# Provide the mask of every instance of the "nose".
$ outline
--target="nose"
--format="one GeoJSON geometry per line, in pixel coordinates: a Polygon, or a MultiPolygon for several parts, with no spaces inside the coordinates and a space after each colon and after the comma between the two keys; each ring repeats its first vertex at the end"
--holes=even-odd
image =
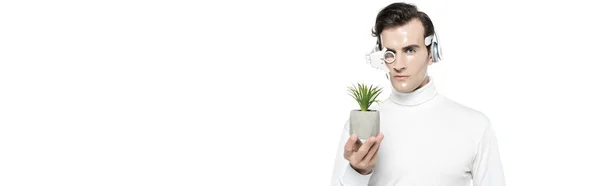
{"type": "Polygon", "coordinates": [[[394,62],[393,65],[394,70],[399,71],[403,69],[406,69],[406,59],[405,59],[402,57],[397,57],[394,62]]]}

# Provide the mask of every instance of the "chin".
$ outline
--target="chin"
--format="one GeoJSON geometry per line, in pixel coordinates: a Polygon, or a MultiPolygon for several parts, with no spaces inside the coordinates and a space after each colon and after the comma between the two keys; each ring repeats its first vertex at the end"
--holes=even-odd
{"type": "Polygon", "coordinates": [[[403,82],[393,82],[393,87],[396,91],[404,93],[408,93],[413,91],[415,90],[417,86],[412,85],[414,84],[403,82]]]}

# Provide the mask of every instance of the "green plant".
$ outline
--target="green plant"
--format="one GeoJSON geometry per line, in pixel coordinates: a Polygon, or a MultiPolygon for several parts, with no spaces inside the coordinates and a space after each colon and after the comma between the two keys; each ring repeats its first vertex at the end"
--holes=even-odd
{"type": "Polygon", "coordinates": [[[376,102],[380,102],[377,98],[380,94],[382,92],[382,88],[378,86],[374,87],[373,85],[368,85],[368,86],[362,83],[357,83],[357,85],[353,85],[352,87],[348,87],[349,95],[351,95],[358,103],[360,107],[361,111],[368,111],[368,109],[372,103],[376,102]]]}

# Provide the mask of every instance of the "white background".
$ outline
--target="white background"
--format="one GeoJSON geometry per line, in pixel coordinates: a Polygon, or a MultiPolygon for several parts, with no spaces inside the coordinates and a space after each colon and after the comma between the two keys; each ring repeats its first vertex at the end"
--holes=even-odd
{"type": "MultiPolygon", "coordinates": [[[[312,1],[214,1],[128,1],[1,1],[0,6],[0,185],[289,185],[325,185],[329,183],[339,135],[350,110],[358,106],[346,93],[345,87],[356,81],[384,85],[386,98],[391,88],[382,73],[366,65],[362,56],[372,48],[375,40],[369,35],[377,12],[392,1],[312,1]]],[[[600,185],[600,153],[598,81],[598,29],[594,20],[600,16],[590,1],[409,1],[430,15],[439,34],[444,60],[430,68],[440,93],[487,114],[496,128],[507,185],[600,185]]]]}

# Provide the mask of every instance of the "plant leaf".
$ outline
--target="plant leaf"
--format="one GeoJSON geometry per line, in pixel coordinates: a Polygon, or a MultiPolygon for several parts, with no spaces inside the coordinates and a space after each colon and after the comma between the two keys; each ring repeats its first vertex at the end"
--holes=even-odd
{"type": "Polygon", "coordinates": [[[368,85],[364,83],[358,83],[356,84],[351,86],[347,86],[348,92],[348,93],[359,105],[361,111],[368,111],[369,107],[375,102],[380,103],[380,100],[377,100],[377,97],[380,96],[380,95],[382,91],[382,87],[372,85],[368,85]]]}

